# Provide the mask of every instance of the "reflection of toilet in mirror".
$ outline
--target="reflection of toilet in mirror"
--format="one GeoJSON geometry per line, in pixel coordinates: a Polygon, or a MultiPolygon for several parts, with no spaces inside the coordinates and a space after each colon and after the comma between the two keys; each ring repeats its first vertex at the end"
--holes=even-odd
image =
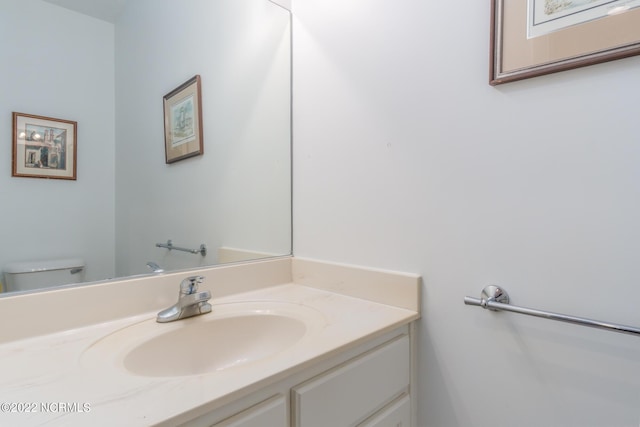
{"type": "Polygon", "coordinates": [[[40,261],[20,262],[8,264],[4,267],[4,292],[33,290],[42,288],[83,282],[85,278],[85,264],[83,260],[78,258],[72,259],[64,259],[40,261]]]}

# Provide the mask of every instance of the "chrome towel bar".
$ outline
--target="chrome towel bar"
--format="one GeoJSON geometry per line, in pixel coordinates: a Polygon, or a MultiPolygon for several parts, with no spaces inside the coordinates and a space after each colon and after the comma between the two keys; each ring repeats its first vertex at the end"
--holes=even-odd
{"type": "Polygon", "coordinates": [[[640,328],[574,316],[545,311],[518,306],[509,304],[509,296],[505,290],[496,286],[491,285],[484,288],[481,294],[481,299],[466,296],[463,302],[467,305],[479,306],[492,311],[507,311],[564,322],[631,335],[640,336],[640,328]]]}
{"type": "Polygon", "coordinates": [[[164,243],[156,243],[155,247],[165,248],[171,250],[175,250],[192,253],[193,254],[199,254],[205,257],[207,253],[207,249],[205,244],[200,245],[199,249],[191,249],[174,246],[172,240],[168,240],[166,244],[164,243]]]}

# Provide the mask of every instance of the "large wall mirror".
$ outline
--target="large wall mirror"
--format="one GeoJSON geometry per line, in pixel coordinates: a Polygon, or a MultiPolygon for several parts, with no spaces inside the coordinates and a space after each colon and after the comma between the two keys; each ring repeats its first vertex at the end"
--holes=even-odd
{"type": "Polygon", "coordinates": [[[0,194],[3,220],[0,226],[0,269],[18,263],[77,258],[84,260],[84,281],[89,282],[148,273],[150,261],[169,271],[291,253],[291,65],[290,11],[268,0],[3,0],[0,4],[0,83],[3,87],[0,112],[0,194]],[[12,112],[77,121],[77,180],[11,177],[12,112]],[[163,97],[196,74],[201,78],[204,154],[168,164],[165,159],[163,97]],[[206,255],[156,247],[170,240],[178,247],[197,249],[206,244],[206,255]],[[96,7],[83,10],[90,3],[96,7]]]}

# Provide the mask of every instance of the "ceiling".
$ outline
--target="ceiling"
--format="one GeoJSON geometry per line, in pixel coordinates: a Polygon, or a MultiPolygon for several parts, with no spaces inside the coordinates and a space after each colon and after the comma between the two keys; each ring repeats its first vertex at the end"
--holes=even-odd
{"type": "Polygon", "coordinates": [[[43,0],[49,3],[57,5],[87,15],[109,22],[114,23],[128,0],[47,0],[43,0]]]}

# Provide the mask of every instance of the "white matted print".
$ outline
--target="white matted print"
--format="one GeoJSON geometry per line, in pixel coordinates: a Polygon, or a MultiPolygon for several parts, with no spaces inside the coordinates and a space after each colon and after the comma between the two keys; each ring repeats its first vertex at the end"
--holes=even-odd
{"type": "Polygon", "coordinates": [[[200,75],[197,75],[164,96],[164,112],[165,146],[166,163],[172,163],[187,158],[203,154],[203,140],[200,75]]]}
{"type": "Polygon", "coordinates": [[[26,177],[60,179],[76,180],[77,122],[66,120],[13,112],[13,140],[12,177],[26,177]]]}
{"type": "Polygon", "coordinates": [[[172,138],[171,143],[171,147],[174,148],[192,141],[196,138],[195,128],[194,125],[196,121],[194,115],[194,95],[190,94],[184,99],[179,101],[171,107],[171,116],[170,121],[172,138]]]}
{"type": "Polygon", "coordinates": [[[640,54],[640,0],[491,0],[491,21],[490,84],[495,85],[624,58],[640,54]],[[555,25],[533,36],[529,33],[533,18],[542,25],[555,25]],[[590,10],[599,8],[602,16],[595,18],[589,16],[590,10]],[[536,12],[535,7],[543,8],[536,12]]]}
{"type": "Polygon", "coordinates": [[[528,38],[540,36],[548,33],[608,16],[626,11],[634,8],[640,6],[640,0],[528,0],[529,9],[528,18],[528,38]]]}

